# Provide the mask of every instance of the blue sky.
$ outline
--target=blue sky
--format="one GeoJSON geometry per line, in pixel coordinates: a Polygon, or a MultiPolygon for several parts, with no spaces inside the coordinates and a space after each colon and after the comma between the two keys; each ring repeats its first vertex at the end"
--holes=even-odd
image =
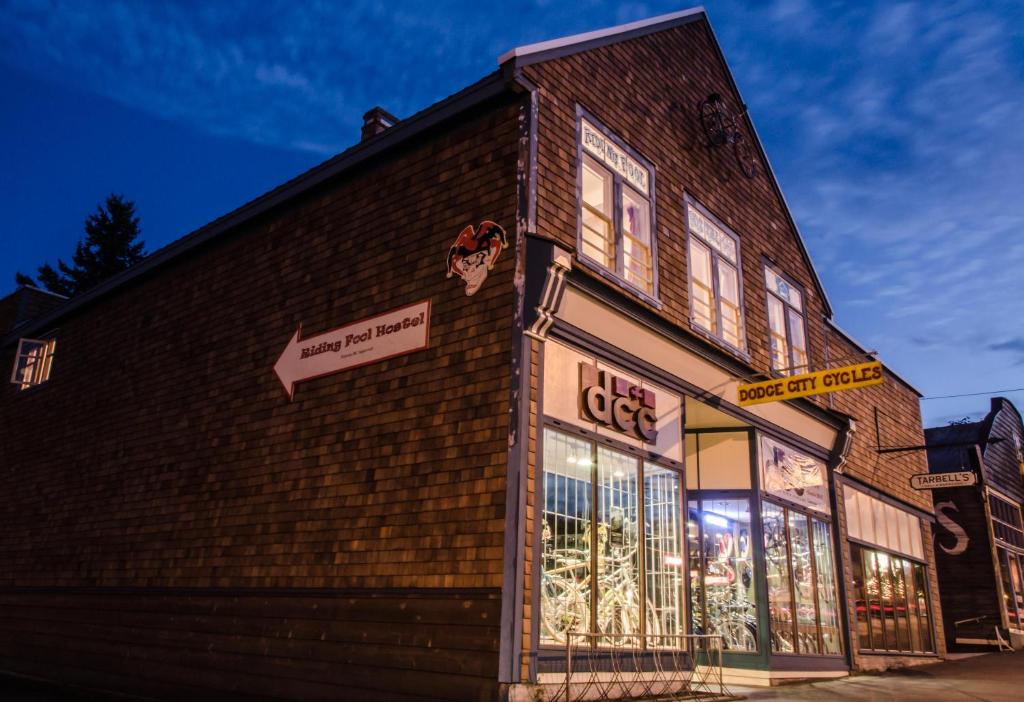
{"type": "MultiPolygon", "coordinates": [[[[164,245],[354,143],[364,111],[377,104],[404,118],[495,69],[497,55],[514,46],[654,16],[688,6],[679,2],[412,2],[163,2],[0,0],[0,155],[0,204],[4,212],[0,292],[13,287],[13,273],[71,253],[86,215],[112,190],[136,201],[149,249],[164,245]]],[[[839,324],[930,397],[1024,386],[1024,2],[814,2],[799,0],[746,3],[709,1],[705,4],[786,196],[831,298],[839,324]]],[[[985,412],[989,402],[985,396],[923,402],[926,425],[985,412]]],[[[1024,409],[1024,392],[1007,395],[1024,409]]]]}

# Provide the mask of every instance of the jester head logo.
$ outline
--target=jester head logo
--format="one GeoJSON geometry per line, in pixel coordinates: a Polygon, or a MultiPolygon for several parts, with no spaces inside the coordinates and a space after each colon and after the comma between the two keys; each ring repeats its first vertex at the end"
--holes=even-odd
{"type": "Polygon", "coordinates": [[[496,261],[502,249],[508,246],[505,230],[493,221],[484,220],[475,231],[472,225],[463,229],[450,249],[447,258],[447,278],[457,274],[466,282],[466,295],[471,296],[479,290],[496,261]]]}

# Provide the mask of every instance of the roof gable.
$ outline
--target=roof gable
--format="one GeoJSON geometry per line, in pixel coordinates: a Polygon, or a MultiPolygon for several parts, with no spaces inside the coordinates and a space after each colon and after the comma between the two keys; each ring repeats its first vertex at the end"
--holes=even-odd
{"type": "MultiPolygon", "coordinates": [[[[743,105],[741,94],[704,8],[699,6],[689,9],[627,24],[513,48],[500,56],[497,62],[506,71],[515,72],[525,66],[566,57],[575,54],[650,35],[702,20],[706,23],[711,42],[732,91],[743,105]]],[[[795,235],[797,246],[809,272],[816,291],[820,297],[826,318],[833,317],[833,308],[808,251],[804,238],[798,227],[772,168],[760,137],[748,111],[744,111],[742,116],[751,135],[767,179],[779,201],[780,208],[792,231],[795,235]]]]}
{"type": "Polygon", "coordinates": [[[502,65],[514,58],[517,66],[523,66],[566,56],[661,31],[706,18],[706,14],[702,5],[689,9],[617,26],[517,47],[507,51],[498,58],[498,64],[502,65]]]}

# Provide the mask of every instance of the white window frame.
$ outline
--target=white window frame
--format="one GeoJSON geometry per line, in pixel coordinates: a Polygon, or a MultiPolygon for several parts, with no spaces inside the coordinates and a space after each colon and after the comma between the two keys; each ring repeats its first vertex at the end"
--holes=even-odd
{"type": "Polygon", "coordinates": [[[739,236],[695,200],[687,195],[684,199],[685,221],[687,235],[686,248],[688,264],[688,289],[690,297],[690,318],[691,328],[747,358],[747,332],[745,324],[746,317],[743,288],[741,241],[739,236]],[[698,321],[694,314],[694,283],[693,266],[690,254],[694,244],[706,249],[711,260],[712,304],[711,330],[698,321]],[[719,270],[722,259],[727,266],[734,268],[737,281],[737,290],[739,318],[737,324],[740,338],[738,345],[726,339],[722,327],[722,296],[720,291],[719,270]],[[719,251],[713,243],[694,232],[691,215],[694,211],[709,222],[712,226],[731,240],[735,247],[735,261],[731,261],[719,251]]]}
{"type": "Polygon", "coordinates": [[[37,339],[21,338],[15,356],[11,377],[11,383],[17,385],[21,391],[43,384],[48,381],[51,374],[56,343],[55,338],[43,339],[37,339]]]}
{"type": "Polygon", "coordinates": [[[584,265],[628,290],[653,306],[660,308],[657,239],[655,187],[655,168],[651,163],[609,130],[598,120],[581,106],[577,106],[577,259],[584,265]],[[585,161],[593,169],[600,169],[612,177],[611,198],[612,202],[611,221],[611,230],[614,259],[612,267],[589,256],[584,252],[583,239],[583,217],[586,206],[583,200],[583,182],[585,161]],[[650,206],[648,220],[650,241],[649,245],[650,291],[630,280],[625,270],[623,212],[624,195],[627,191],[650,206]],[[622,173],[585,148],[583,144],[584,122],[630,160],[633,166],[638,166],[647,171],[647,193],[643,192],[622,173]]]}
{"type": "Polygon", "coordinates": [[[807,331],[806,316],[807,295],[804,288],[767,261],[764,261],[764,278],[767,298],[766,315],[769,348],[768,353],[772,372],[779,375],[789,375],[808,372],[811,366],[810,347],[807,331]],[[772,350],[772,342],[773,332],[771,324],[770,305],[772,298],[782,304],[787,366],[782,368],[776,367],[775,356],[772,350]],[[768,285],[769,272],[795,291],[800,297],[801,306],[799,309],[768,285]],[[791,312],[799,317],[805,348],[803,349],[805,357],[804,363],[798,364],[794,353],[793,340],[794,336],[791,312]]]}
{"type": "Polygon", "coordinates": [[[847,539],[864,544],[871,548],[898,555],[922,563],[927,563],[920,516],[846,483],[843,486],[843,504],[847,525],[847,539]]]}

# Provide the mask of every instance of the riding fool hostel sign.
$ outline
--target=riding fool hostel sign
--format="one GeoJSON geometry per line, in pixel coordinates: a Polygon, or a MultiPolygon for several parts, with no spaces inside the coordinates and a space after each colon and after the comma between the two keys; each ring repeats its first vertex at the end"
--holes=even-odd
{"type": "Polygon", "coordinates": [[[854,389],[880,384],[884,381],[881,362],[875,361],[798,375],[750,384],[740,384],[738,388],[738,405],[744,406],[854,389]]]}
{"type": "Polygon", "coordinates": [[[274,370],[291,400],[295,384],[304,381],[372,363],[427,348],[429,339],[430,301],[425,300],[414,304],[356,322],[319,335],[300,340],[301,324],[275,364],[274,370]]]}

